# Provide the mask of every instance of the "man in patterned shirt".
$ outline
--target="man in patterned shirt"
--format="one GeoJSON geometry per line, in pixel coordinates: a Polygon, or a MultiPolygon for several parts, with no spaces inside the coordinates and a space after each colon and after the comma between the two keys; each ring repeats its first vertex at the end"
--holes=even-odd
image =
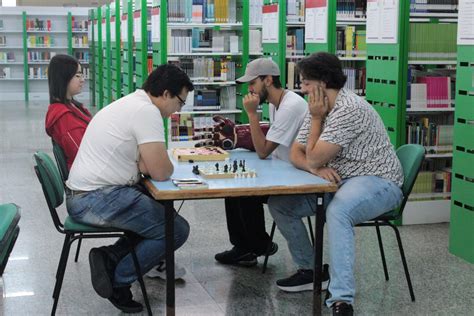
{"type": "MultiPolygon", "coordinates": [[[[383,123],[376,111],[364,100],[348,89],[344,88],[346,77],[343,73],[339,59],[331,54],[318,52],[300,61],[297,66],[302,83],[301,88],[304,93],[309,95],[309,112],[291,149],[290,160],[298,168],[339,184],[339,189],[335,194],[327,196],[326,219],[330,259],[330,279],[329,290],[331,295],[326,304],[333,309],[333,315],[353,315],[352,307],[355,290],[353,267],[355,254],[354,225],[376,217],[398,206],[402,199],[403,172],[400,163],[390,142],[383,123]]],[[[313,289],[313,250],[301,218],[315,214],[316,195],[293,196],[272,196],[268,202],[270,211],[279,229],[287,241],[292,257],[298,268],[297,273],[288,278],[277,281],[277,286],[284,291],[295,292],[313,289]]]]}

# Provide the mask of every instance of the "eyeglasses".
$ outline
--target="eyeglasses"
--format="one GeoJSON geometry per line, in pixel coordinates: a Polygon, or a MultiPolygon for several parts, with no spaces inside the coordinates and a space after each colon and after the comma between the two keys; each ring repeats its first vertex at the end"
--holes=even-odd
{"type": "Polygon", "coordinates": [[[178,95],[176,95],[176,96],[180,102],[180,107],[183,107],[184,106],[186,102],[178,95]]]}

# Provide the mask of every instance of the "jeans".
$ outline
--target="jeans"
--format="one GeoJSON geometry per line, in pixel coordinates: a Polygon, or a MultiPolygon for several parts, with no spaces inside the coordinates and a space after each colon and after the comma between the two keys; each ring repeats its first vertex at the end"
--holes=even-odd
{"type": "MultiPolygon", "coordinates": [[[[90,225],[102,227],[112,227],[132,231],[144,239],[139,239],[135,249],[142,273],[145,273],[158,264],[165,254],[165,210],[163,205],[146,195],[136,186],[111,186],[85,193],[68,197],[67,202],[68,213],[76,221],[90,225]]],[[[114,287],[124,286],[133,283],[137,278],[132,256],[130,253],[120,259],[116,267],[114,277],[114,287]]],[[[176,249],[183,245],[189,234],[189,225],[184,218],[176,214],[174,224],[175,233],[174,238],[176,249]]]]}
{"type": "Polygon", "coordinates": [[[248,197],[226,198],[225,201],[225,207],[228,230],[231,244],[242,250],[253,252],[257,255],[264,254],[270,241],[270,237],[266,232],[265,225],[263,203],[267,202],[267,197],[257,197],[248,197]]]}
{"type": "MultiPolygon", "coordinates": [[[[353,304],[355,292],[354,267],[355,250],[354,225],[374,218],[396,208],[401,202],[403,195],[401,189],[392,181],[375,176],[358,176],[342,181],[339,190],[334,194],[325,194],[326,216],[330,263],[330,279],[329,289],[331,296],[326,303],[329,308],[334,303],[340,301],[353,304]]],[[[291,195],[289,196],[270,196],[268,203],[270,211],[280,231],[287,241],[292,257],[299,269],[313,269],[314,261],[314,250],[311,244],[305,227],[301,218],[315,214],[316,206],[316,195],[291,195]]]]}

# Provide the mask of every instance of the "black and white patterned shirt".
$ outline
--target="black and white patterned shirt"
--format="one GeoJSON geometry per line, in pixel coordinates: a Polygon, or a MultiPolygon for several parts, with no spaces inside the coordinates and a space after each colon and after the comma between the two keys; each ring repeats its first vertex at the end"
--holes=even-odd
{"type": "MultiPolygon", "coordinates": [[[[333,168],[344,179],[360,176],[374,175],[394,181],[400,187],[403,183],[403,175],[402,168],[380,117],[371,105],[351,91],[344,88],[338,92],[334,108],[328,114],[323,125],[323,129],[319,139],[334,144],[341,146],[341,150],[335,158],[328,162],[327,166],[333,168]]],[[[308,113],[296,139],[300,143],[306,145],[311,125],[311,115],[308,113]]]]}

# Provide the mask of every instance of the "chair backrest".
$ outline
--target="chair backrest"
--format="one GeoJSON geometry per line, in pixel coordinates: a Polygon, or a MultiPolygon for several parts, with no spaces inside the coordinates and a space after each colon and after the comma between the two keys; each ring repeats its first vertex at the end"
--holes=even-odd
{"type": "Polygon", "coordinates": [[[64,187],[58,169],[50,156],[43,152],[38,151],[33,155],[36,162],[35,171],[41,185],[54,223],[58,231],[62,232],[62,224],[57,213],[56,208],[64,202],[64,187]]]}
{"type": "Polygon", "coordinates": [[[402,203],[400,207],[400,213],[402,212],[410,194],[423,161],[424,160],[425,150],[423,146],[414,144],[407,144],[399,147],[396,152],[397,156],[401,163],[403,169],[404,177],[404,182],[402,187],[402,191],[404,196],[402,203]]]}
{"type": "Polygon", "coordinates": [[[67,165],[66,158],[63,150],[53,139],[52,142],[53,148],[53,152],[58,168],[59,166],[59,172],[63,182],[64,183],[66,182],[69,175],[69,171],[67,165]]]}

